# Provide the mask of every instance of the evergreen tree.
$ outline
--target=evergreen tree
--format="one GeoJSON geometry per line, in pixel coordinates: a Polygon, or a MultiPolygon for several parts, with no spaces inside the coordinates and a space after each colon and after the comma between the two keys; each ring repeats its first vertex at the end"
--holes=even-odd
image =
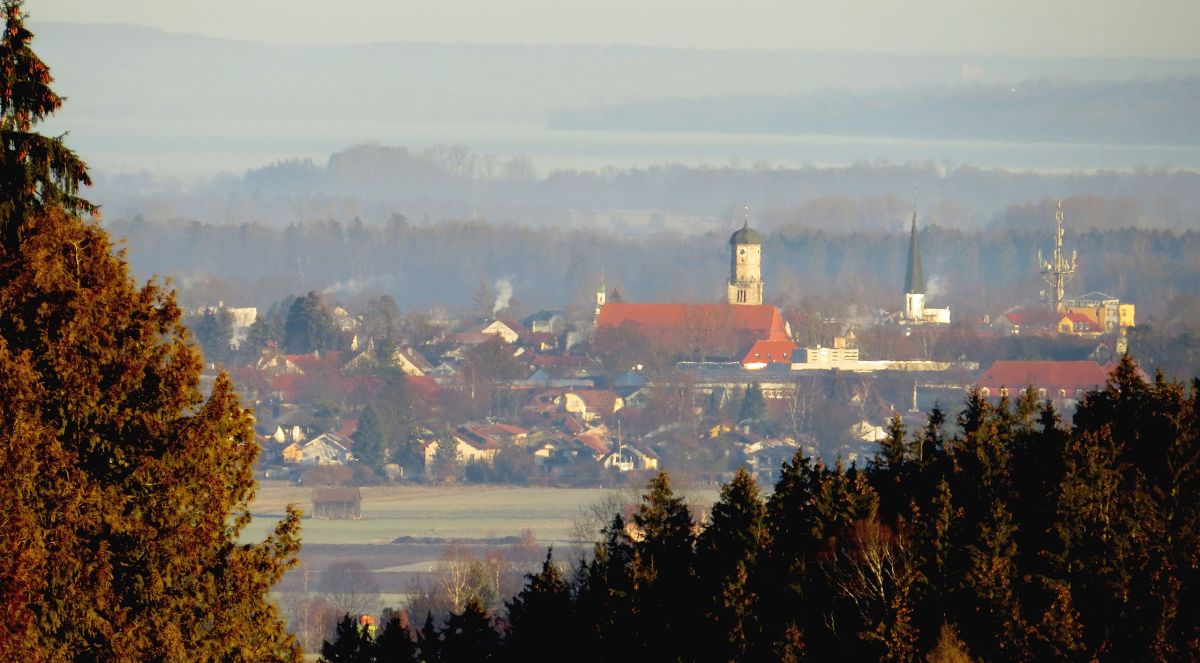
{"type": "Polygon", "coordinates": [[[445,433],[438,441],[431,463],[430,474],[434,482],[441,483],[452,483],[458,479],[462,466],[457,449],[458,444],[453,434],[445,433]]]}
{"type": "Polygon", "coordinates": [[[829,598],[834,595],[827,578],[815,563],[832,538],[846,531],[857,521],[875,519],[879,498],[863,476],[854,470],[844,471],[839,461],[834,468],[827,468],[819,462],[814,463],[799,450],[790,463],[784,464],[773,494],[767,504],[767,521],[772,543],[766,571],[772,592],[765,596],[760,613],[773,621],[767,626],[776,647],[791,650],[798,646],[792,642],[799,640],[810,656],[836,655],[842,645],[838,634],[828,628],[829,598]]]}
{"type": "Polygon", "coordinates": [[[754,478],[745,468],[740,468],[730,482],[722,487],[719,498],[712,508],[711,523],[700,536],[697,547],[697,565],[702,595],[708,604],[706,615],[713,627],[705,640],[712,642],[712,648],[705,651],[722,660],[742,660],[760,640],[757,614],[760,591],[751,580],[758,580],[758,560],[769,545],[766,524],[766,507],[754,478]]]}
{"type": "Polygon", "coordinates": [[[282,349],[286,328],[286,315],[297,298],[293,295],[289,295],[283,299],[274,303],[264,313],[259,313],[247,331],[247,338],[240,348],[241,354],[245,360],[253,362],[264,349],[271,347],[282,349]]]}
{"type": "Polygon", "coordinates": [[[299,654],[268,594],[296,558],[299,514],[292,509],[263,543],[240,543],[254,489],[252,470],[257,450],[250,413],[241,406],[226,375],[218,375],[206,400],[199,391],[201,361],[184,328],[173,295],[152,282],[138,288],[101,228],[74,215],[95,208],[74,194],[88,180],[84,165],[59,141],[32,133],[33,126],[60,106],[47,69],[32,52],[18,0],[2,2],[6,25],[0,44],[0,363],[0,496],[6,508],[0,542],[0,656],[7,660],[291,660],[299,654]]]}
{"type": "Polygon", "coordinates": [[[424,663],[440,663],[445,660],[442,655],[442,635],[436,627],[432,612],[427,612],[426,618],[421,629],[417,634],[416,642],[418,651],[418,659],[424,663]]]}
{"type": "Polygon", "coordinates": [[[79,186],[92,184],[85,163],[57,137],[46,137],[35,132],[35,127],[61,107],[63,100],[49,87],[53,81],[49,69],[31,49],[32,34],[24,25],[23,0],[4,0],[0,7],[4,14],[5,27],[0,39],[0,255],[18,251],[22,229],[27,218],[60,208],[70,215],[95,213],[98,208],[77,195],[79,186]]]}
{"type": "Polygon", "coordinates": [[[381,470],[387,460],[383,437],[378,415],[375,409],[371,406],[367,406],[359,417],[357,427],[352,436],[353,443],[353,453],[358,460],[374,469],[381,470]]]}
{"type": "Polygon", "coordinates": [[[1074,429],[1065,452],[1066,472],[1061,485],[1056,528],[1063,544],[1056,557],[1070,583],[1073,605],[1079,614],[1086,649],[1109,651],[1113,657],[1165,659],[1200,653],[1196,638],[1200,633],[1193,595],[1199,579],[1196,569],[1200,556],[1198,490],[1200,486],[1200,428],[1197,424],[1196,384],[1189,395],[1181,385],[1168,383],[1160,375],[1147,384],[1133,360],[1126,355],[1114,371],[1105,389],[1085,395],[1076,413],[1074,429]]]}
{"type": "Polygon", "coordinates": [[[506,644],[509,658],[513,660],[549,660],[562,653],[562,641],[564,634],[570,633],[573,618],[570,586],[553,560],[550,549],[539,573],[527,575],[525,588],[510,601],[506,602],[508,617],[506,644]]]}
{"type": "Polygon", "coordinates": [[[917,462],[923,468],[939,466],[945,458],[945,439],[944,426],[946,418],[944,413],[935,402],[934,408],[930,411],[924,431],[917,447],[917,462]]]}
{"type": "Polygon", "coordinates": [[[640,606],[635,600],[636,586],[632,577],[633,545],[627,531],[626,521],[618,511],[602,532],[602,538],[594,547],[593,560],[589,563],[582,560],[575,582],[575,613],[578,617],[575,632],[579,636],[583,656],[589,660],[616,660],[629,651],[623,641],[635,631],[640,614],[640,606]]]}
{"type": "Polygon", "coordinates": [[[7,506],[28,529],[5,526],[1,548],[13,551],[19,570],[15,592],[4,595],[9,628],[38,634],[34,640],[84,658],[163,659],[240,657],[265,660],[292,657],[295,648],[267,594],[293,561],[298,545],[298,515],[292,511],[265,543],[238,544],[254,489],[252,470],[257,451],[250,415],[238,402],[228,377],[218,376],[206,401],[198,390],[201,362],[182,325],[173,296],[152,283],[135,289],[124,262],[114,256],[102,229],[53,210],[24,220],[18,248],[0,260],[0,342],[4,352],[0,392],[10,396],[1,408],[12,423],[0,429],[10,493],[7,506]]]}
{"type": "Polygon", "coordinates": [[[764,417],[766,410],[765,403],[760,383],[753,381],[746,389],[740,404],[738,415],[738,421],[759,421],[764,417]]]}
{"type": "Polygon", "coordinates": [[[322,646],[321,653],[321,663],[369,663],[374,660],[374,643],[371,637],[364,629],[359,626],[357,619],[346,613],[338,623],[333,642],[325,641],[322,646]]]}
{"type": "Polygon", "coordinates": [[[694,534],[692,518],[684,499],[674,494],[666,474],[660,472],[651,481],[632,520],[638,534],[633,544],[633,557],[630,564],[630,573],[635,590],[634,596],[639,612],[636,630],[647,655],[660,660],[681,658],[688,660],[689,645],[694,643],[695,628],[699,626],[696,619],[696,591],[693,563],[694,534]]]}
{"type": "Polygon", "coordinates": [[[905,439],[905,427],[899,415],[895,414],[890,421],[887,437],[880,441],[880,451],[868,464],[868,476],[872,485],[880,497],[880,518],[886,523],[893,524],[908,505],[901,495],[912,486],[905,485],[911,480],[909,449],[905,439]]]}
{"type": "Polygon", "coordinates": [[[500,642],[500,635],[493,626],[490,617],[477,600],[473,599],[466,603],[461,613],[451,613],[443,632],[443,640],[441,644],[441,659],[449,663],[486,661],[496,659],[500,642]]]}
{"type": "Polygon", "coordinates": [[[407,615],[403,610],[392,613],[386,617],[383,629],[375,640],[375,659],[381,663],[400,663],[417,660],[417,645],[413,638],[407,615]]]}
{"type": "Polygon", "coordinates": [[[207,362],[216,363],[223,363],[231,357],[232,353],[231,345],[233,338],[233,318],[229,311],[223,307],[208,308],[198,314],[187,316],[185,322],[202,349],[204,358],[207,362]]]}
{"type": "Polygon", "coordinates": [[[378,416],[384,453],[395,461],[399,452],[410,440],[414,426],[414,398],[407,375],[398,370],[390,370],[383,374],[384,386],[370,404],[378,416]]]}
{"type": "Polygon", "coordinates": [[[286,352],[293,354],[305,354],[337,348],[338,342],[338,330],[334,323],[332,314],[320,294],[311,290],[306,296],[295,299],[288,310],[284,330],[283,347],[286,352]]]}

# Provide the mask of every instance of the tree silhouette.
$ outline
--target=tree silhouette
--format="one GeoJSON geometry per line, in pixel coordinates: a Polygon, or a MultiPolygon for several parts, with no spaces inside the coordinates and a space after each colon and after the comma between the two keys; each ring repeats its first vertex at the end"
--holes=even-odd
{"type": "Polygon", "coordinates": [[[313,291],[293,301],[287,313],[283,339],[283,346],[286,352],[296,354],[304,354],[336,348],[338,341],[338,331],[334,323],[331,312],[319,293],[313,291]]]}
{"type": "Polygon", "coordinates": [[[711,634],[719,637],[707,638],[722,660],[743,660],[761,639],[757,622],[758,604],[761,589],[754,584],[760,578],[758,564],[760,558],[769,546],[765,504],[753,476],[743,467],[739,469],[732,480],[721,489],[720,497],[712,509],[711,523],[700,536],[697,545],[697,568],[703,600],[710,604],[706,616],[713,626],[711,634]]]}
{"type": "Polygon", "coordinates": [[[571,587],[554,561],[549,550],[540,571],[526,576],[527,583],[524,589],[510,601],[506,602],[508,615],[506,637],[509,658],[513,660],[548,660],[561,653],[562,635],[570,632],[573,615],[571,600],[571,587]]]}
{"type": "Polygon", "coordinates": [[[355,663],[373,660],[374,643],[371,637],[358,623],[358,619],[346,613],[339,621],[337,625],[334,640],[324,642],[321,649],[321,663],[355,663]]]}
{"type": "Polygon", "coordinates": [[[352,436],[353,443],[353,452],[356,458],[365,464],[375,469],[381,469],[387,459],[385,444],[378,414],[374,407],[368,405],[359,416],[358,425],[352,436]]]}
{"type": "Polygon", "coordinates": [[[49,87],[53,80],[47,67],[30,47],[33,35],[24,25],[23,0],[4,0],[0,7],[4,14],[5,28],[0,38],[0,251],[9,252],[17,250],[23,222],[28,216],[58,207],[72,214],[91,214],[97,207],[76,195],[80,185],[91,185],[86,165],[64,143],[60,137],[46,137],[35,132],[34,128],[61,107],[63,100],[49,87]]]}
{"type": "Polygon", "coordinates": [[[487,611],[480,606],[479,602],[473,599],[466,604],[461,613],[452,613],[448,619],[446,626],[443,630],[443,640],[441,644],[441,658],[447,662],[464,661],[485,661],[497,658],[500,641],[500,636],[493,626],[487,611]]]}

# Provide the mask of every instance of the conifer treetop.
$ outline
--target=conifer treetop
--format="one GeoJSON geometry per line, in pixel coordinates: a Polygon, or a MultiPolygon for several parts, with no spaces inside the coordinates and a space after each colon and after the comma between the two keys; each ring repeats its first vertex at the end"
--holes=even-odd
{"type": "Polygon", "coordinates": [[[79,187],[92,185],[86,164],[64,144],[63,136],[49,137],[34,132],[37,125],[60,108],[64,100],[50,88],[53,80],[49,69],[31,48],[33,34],[24,26],[26,15],[22,8],[23,0],[2,0],[0,6],[5,22],[3,33],[0,37],[0,230],[2,234],[1,250],[14,251],[21,224],[28,214],[59,206],[73,214],[94,214],[99,210],[95,205],[77,195],[79,187]]]}

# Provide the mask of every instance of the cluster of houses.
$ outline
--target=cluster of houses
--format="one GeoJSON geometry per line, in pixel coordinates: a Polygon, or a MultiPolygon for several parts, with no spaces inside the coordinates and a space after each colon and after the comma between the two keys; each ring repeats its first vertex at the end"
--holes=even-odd
{"type": "Polygon", "coordinates": [[[543,474],[570,474],[580,460],[619,472],[658,469],[658,457],[635,442],[623,438],[613,416],[624,408],[638,409],[648,406],[651,397],[645,381],[636,371],[607,381],[596,359],[557,352],[567,331],[560,312],[544,311],[519,322],[514,320],[471,321],[444,335],[438,357],[427,357],[421,348],[402,346],[382,354],[372,338],[355,344],[357,351],[288,355],[274,348],[263,351],[255,365],[234,369],[235,379],[265,403],[271,403],[272,416],[259,416],[258,428],[266,462],[275,464],[268,476],[293,476],[307,468],[348,464],[355,459],[353,438],[357,425],[356,410],[377,396],[385,383],[378,370],[385,366],[405,373],[412,394],[430,404],[470,389],[463,359],[468,347],[498,339],[513,356],[520,372],[502,385],[523,404],[510,420],[489,419],[454,423],[449,431],[420,430],[415,440],[429,472],[446,436],[454,442],[458,462],[492,464],[504,449],[527,454],[543,474]],[[320,417],[318,403],[336,403],[346,415],[333,420],[320,417]]]}
{"type": "MultiPolygon", "coordinates": [[[[382,350],[373,338],[354,338],[349,351],[290,356],[272,348],[264,351],[255,364],[233,371],[240,385],[271,405],[272,416],[261,416],[259,430],[266,457],[286,469],[342,465],[354,460],[355,416],[330,417],[313,404],[330,403],[351,414],[377,397],[384,385],[383,367],[404,372],[413,393],[427,403],[475,392],[475,375],[468,375],[470,348],[497,340],[517,368],[516,375],[503,377],[503,390],[517,402],[505,418],[450,422],[448,430],[418,432],[415,439],[428,473],[449,438],[461,463],[491,465],[507,450],[524,456],[543,475],[570,477],[584,466],[618,472],[657,470],[668,435],[631,436],[621,428],[621,419],[651,407],[660,386],[678,390],[680,384],[650,383],[637,367],[613,378],[592,355],[571,354],[568,341],[577,333],[561,311],[542,311],[523,320],[488,318],[448,327],[435,343],[418,347],[401,345],[382,350]]],[[[670,356],[696,359],[679,364],[670,383],[684,376],[695,397],[723,400],[755,387],[767,401],[793,401],[807,378],[811,389],[828,375],[853,374],[866,385],[870,380],[911,388],[911,406],[893,393],[888,401],[864,386],[859,395],[862,415],[846,433],[860,446],[837,451],[849,462],[870,454],[884,434],[887,417],[898,411],[916,420],[923,409],[919,392],[952,393],[943,403],[959,402],[965,389],[977,386],[985,396],[999,398],[1031,385],[1044,397],[1069,410],[1084,391],[1103,387],[1120,343],[1101,361],[1061,362],[998,362],[983,371],[969,362],[861,361],[852,336],[836,338],[832,347],[801,347],[779,308],[763,303],[762,237],[747,224],[730,236],[731,260],[726,303],[637,303],[621,301],[601,287],[596,294],[593,347],[614,339],[670,356]]],[[[991,327],[997,333],[1042,333],[1099,334],[1122,330],[1133,324],[1134,307],[1098,293],[1065,302],[1056,314],[1011,312],[991,327]]],[[[740,421],[711,430],[711,437],[734,431],[742,457],[768,478],[798,448],[819,452],[811,438],[753,436],[740,421]]],[[[906,308],[896,321],[905,326],[949,323],[949,309],[926,309],[915,215],[905,284],[906,308]]],[[[338,325],[347,333],[358,332],[352,319],[339,308],[338,325]]]]}

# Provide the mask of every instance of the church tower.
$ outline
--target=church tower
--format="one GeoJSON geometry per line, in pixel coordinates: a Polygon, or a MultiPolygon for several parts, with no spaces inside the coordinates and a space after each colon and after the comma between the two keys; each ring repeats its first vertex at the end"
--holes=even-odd
{"type": "Polygon", "coordinates": [[[732,235],[729,242],[731,246],[731,272],[728,284],[728,300],[729,304],[748,305],[761,305],[763,301],[763,282],[761,278],[761,254],[762,242],[760,234],[748,226],[748,211],[747,211],[743,226],[732,235]]]}
{"type": "Polygon", "coordinates": [[[605,282],[602,275],[600,284],[595,293],[595,318],[598,322],[601,310],[606,303],[607,297],[607,292],[605,282]]]}
{"type": "Polygon", "coordinates": [[[905,319],[909,321],[922,321],[925,316],[925,283],[921,263],[919,237],[917,225],[917,217],[914,210],[912,221],[909,252],[904,286],[905,290],[905,319]]]}

